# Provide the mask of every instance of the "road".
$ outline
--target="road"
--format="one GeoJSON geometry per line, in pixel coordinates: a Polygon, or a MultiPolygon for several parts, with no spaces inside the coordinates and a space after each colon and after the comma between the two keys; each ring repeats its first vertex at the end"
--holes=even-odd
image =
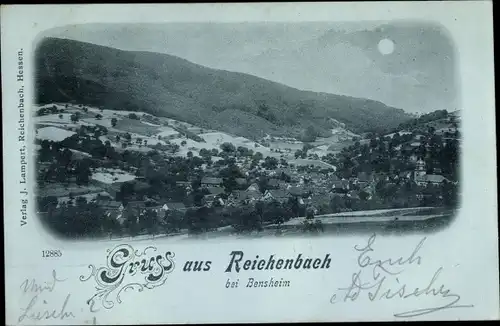
{"type": "MultiPolygon", "coordinates": [[[[314,221],[319,220],[325,229],[325,235],[330,231],[339,232],[368,232],[383,231],[388,229],[401,227],[402,229],[411,225],[409,229],[414,229],[414,223],[419,230],[427,227],[432,229],[446,224],[450,217],[454,212],[451,210],[438,207],[420,207],[416,208],[390,209],[346,212],[341,213],[320,215],[314,217],[314,221]]],[[[149,241],[164,240],[175,241],[182,240],[222,238],[235,239],[246,238],[244,239],[259,238],[275,235],[278,229],[281,230],[279,235],[292,235],[302,234],[302,223],[307,219],[304,217],[296,217],[284,223],[280,226],[276,224],[263,225],[264,230],[259,232],[255,231],[245,234],[236,234],[231,226],[221,227],[199,235],[192,235],[188,234],[188,230],[182,230],[175,234],[142,235],[133,237],[114,238],[110,240],[121,241],[149,241]]]]}

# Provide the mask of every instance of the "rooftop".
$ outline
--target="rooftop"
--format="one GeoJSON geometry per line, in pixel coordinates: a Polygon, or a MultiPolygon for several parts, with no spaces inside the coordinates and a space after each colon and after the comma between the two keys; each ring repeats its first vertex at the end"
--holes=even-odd
{"type": "Polygon", "coordinates": [[[181,202],[168,202],[170,203],[165,203],[165,205],[163,207],[168,210],[181,210],[186,208],[184,204],[181,202]]]}
{"type": "Polygon", "coordinates": [[[201,181],[202,184],[221,184],[223,182],[222,178],[210,177],[203,177],[201,181]]]}

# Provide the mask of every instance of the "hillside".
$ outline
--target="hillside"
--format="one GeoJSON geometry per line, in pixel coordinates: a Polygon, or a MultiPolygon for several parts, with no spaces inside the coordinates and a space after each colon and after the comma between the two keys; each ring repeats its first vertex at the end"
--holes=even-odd
{"type": "Polygon", "coordinates": [[[202,127],[230,132],[242,136],[255,138],[267,135],[299,137],[307,127],[314,126],[318,134],[327,137],[333,127],[332,119],[345,123],[346,127],[355,132],[378,131],[391,129],[411,118],[402,110],[389,107],[377,101],[316,92],[302,91],[250,75],[207,68],[177,57],[157,53],[124,51],[65,39],[47,38],[40,42],[36,51],[36,82],[37,102],[41,104],[57,102],[71,102],[117,110],[142,111],[161,116],[185,121],[202,127]]]}
{"type": "Polygon", "coordinates": [[[459,110],[451,112],[449,112],[446,110],[437,110],[420,116],[406,121],[400,124],[399,126],[392,130],[392,132],[404,131],[415,132],[426,132],[430,128],[431,128],[440,134],[451,131],[455,132],[461,119],[460,112],[459,110]]]}

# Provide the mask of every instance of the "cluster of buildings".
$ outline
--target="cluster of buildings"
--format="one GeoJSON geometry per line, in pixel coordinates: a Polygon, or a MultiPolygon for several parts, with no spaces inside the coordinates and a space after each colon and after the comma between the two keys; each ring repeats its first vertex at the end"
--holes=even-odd
{"type": "MultiPolygon", "coordinates": [[[[335,172],[335,167],[321,161],[319,165],[313,160],[292,160],[293,164],[280,163],[276,169],[266,169],[261,166],[251,167],[251,158],[245,157],[235,157],[236,164],[244,176],[233,180],[235,185],[228,189],[224,179],[220,177],[220,172],[227,166],[214,164],[202,167],[204,177],[199,184],[203,194],[203,200],[197,202],[198,207],[193,204],[193,200],[188,200],[196,191],[192,188],[193,180],[176,181],[177,186],[185,190],[185,201],[154,200],[149,198],[129,202],[124,205],[116,199],[121,186],[120,182],[109,184],[97,184],[96,188],[101,190],[95,198],[88,200],[94,202],[105,211],[108,216],[114,216],[119,222],[124,222],[125,211],[139,216],[147,211],[154,211],[159,218],[163,218],[170,212],[177,212],[182,215],[190,208],[209,207],[237,207],[243,205],[251,205],[259,202],[271,202],[275,201],[283,204],[296,197],[299,204],[311,209],[315,214],[322,213],[324,206],[329,207],[332,200],[336,197],[355,200],[369,200],[376,196],[376,185],[382,180],[388,185],[404,182],[412,182],[421,187],[429,185],[439,186],[448,181],[438,169],[428,174],[424,161],[417,156],[417,150],[425,139],[424,135],[414,135],[411,141],[400,145],[395,148],[399,157],[406,151],[414,169],[398,173],[371,173],[361,172],[348,178],[340,178],[335,172]]],[[[141,188],[146,188],[150,185],[139,177],[134,182],[134,190],[141,188]]],[[[371,159],[378,159],[374,156],[383,154],[370,151],[371,159]]],[[[449,128],[441,131],[447,135],[455,131],[449,128]]],[[[39,169],[45,168],[41,162],[39,169]]],[[[96,182],[92,179],[91,184],[96,182]]]]}

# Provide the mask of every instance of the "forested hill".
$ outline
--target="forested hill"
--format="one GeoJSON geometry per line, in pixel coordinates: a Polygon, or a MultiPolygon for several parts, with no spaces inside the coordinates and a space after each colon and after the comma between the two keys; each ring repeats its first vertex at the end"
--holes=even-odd
{"type": "Polygon", "coordinates": [[[441,126],[441,128],[450,127],[457,128],[457,121],[459,118],[459,111],[449,112],[446,110],[437,110],[406,121],[402,123],[397,127],[390,131],[395,132],[404,130],[411,131],[421,131],[425,130],[429,127],[441,126]]]}
{"type": "Polygon", "coordinates": [[[66,39],[46,38],[39,43],[36,52],[36,81],[37,101],[41,104],[57,102],[73,102],[110,109],[136,111],[141,111],[185,121],[205,128],[216,129],[247,137],[259,137],[268,134],[280,136],[299,136],[308,127],[313,126],[319,135],[327,135],[335,124],[335,120],[345,123],[347,128],[357,133],[392,129],[411,118],[403,110],[389,107],[379,102],[366,99],[298,90],[287,86],[250,75],[207,68],[174,56],[156,53],[124,51],[66,39]]]}

